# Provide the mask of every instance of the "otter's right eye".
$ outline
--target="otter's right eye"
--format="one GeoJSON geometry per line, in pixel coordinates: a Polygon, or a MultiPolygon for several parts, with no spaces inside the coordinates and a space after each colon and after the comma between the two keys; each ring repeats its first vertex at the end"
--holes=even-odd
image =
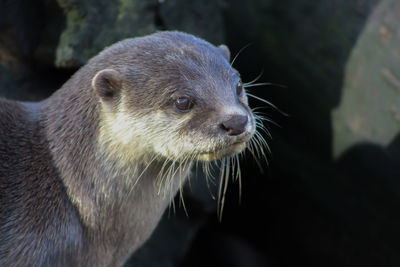
{"type": "Polygon", "coordinates": [[[193,106],[193,102],[187,97],[178,97],[175,101],[175,106],[179,111],[184,112],[188,112],[193,106]]]}

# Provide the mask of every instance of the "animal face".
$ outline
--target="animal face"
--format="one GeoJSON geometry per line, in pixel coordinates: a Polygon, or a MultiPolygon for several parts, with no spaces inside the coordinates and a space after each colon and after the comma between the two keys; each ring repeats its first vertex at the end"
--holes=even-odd
{"type": "Polygon", "coordinates": [[[124,68],[116,67],[99,71],[93,80],[93,86],[100,98],[105,111],[104,122],[109,133],[107,141],[119,143],[119,150],[123,145],[126,151],[130,149],[138,154],[163,157],[176,161],[193,160],[210,161],[240,153],[255,132],[255,119],[249,107],[245,90],[239,74],[229,63],[229,52],[225,46],[216,47],[204,41],[189,35],[178,33],[164,33],[153,34],[150,41],[144,38],[130,44],[120,44],[121,47],[131,46],[130,54],[123,54],[121,58],[124,68]]]}

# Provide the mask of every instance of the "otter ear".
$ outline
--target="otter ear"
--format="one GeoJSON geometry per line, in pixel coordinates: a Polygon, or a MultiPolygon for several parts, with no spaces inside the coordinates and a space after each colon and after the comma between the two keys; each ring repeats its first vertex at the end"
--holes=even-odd
{"type": "Polygon", "coordinates": [[[230,62],[230,52],[229,48],[225,45],[223,44],[219,46],[218,45],[218,49],[224,57],[225,57],[228,62],[230,62]]]}
{"type": "Polygon", "coordinates": [[[122,78],[119,72],[113,69],[103,69],[96,74],[92,80],[92,86],[94,90],[103,101],[107,102],[112,101],[119,98],[122,84],[122,78]]]}

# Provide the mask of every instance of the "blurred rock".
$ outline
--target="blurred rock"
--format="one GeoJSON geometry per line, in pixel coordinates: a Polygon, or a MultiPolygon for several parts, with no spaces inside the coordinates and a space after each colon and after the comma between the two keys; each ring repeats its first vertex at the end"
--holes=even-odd
{"type": "Polygon", "coordinates": [[[385,146],[389,144],[400,131],[400,18],[400,2],[395,0],[387,0],[380,4],[369,19],[355,46],[347,63],[340,105],[333,114],[333,141],[334,155],[338,156],[356,143],[369,142],[385,146]]]}
{"type": "Polygon", "coordinates": [[[191,33],[203,38],[216,45],[222,44],[224,41],[224,22],[221,10],[223,9],[222,1],[206,0],[196,0],[192,1],[182,0],[167,0],[161,1],[160,10],[160,18],[165,28],[171,30],[178,30],[191,33]]]}
{"type": "Polygon", "coordinates": [[[66,27],[61,34],[56,54],[56,60],[55,65],[58,67],[75,67],[83,65],[92,57],[104,48],[122,39],[138,36],[146,35],[155,31],[154,18],[153,8],[157,3],[156,1],[124,0],[117,1],[101,0],[92,0],[88,1],[84,0],[57,0],[66,17],[66,27]]]}
{"type": "MultiPolygon", "coordinates": [[[[275,113],[279,124],[285,129],[291,128],[295,131],[278,131],[288,144],[288,148],[297,150],[302,154],[313,154],[325,160],[331,160],[331,148],[330,144],[332,136],[330,118],[332,109],[339,103],[343,78],[343,69],[350,53],[370,13],[379,0],[336,1],[324,0],[319,1],[297,0],[254,0],[244,1],[234,0],[229,2],[227,10],[227,38],[233,54],[246,45],[251,44],[237,59],[235,65],[240,66],[246,80],[252,80],[260,71],[264,70],[263,81],[282,84],[288,88],[270,86],[262,88],[251,88],[254,92],[270,101],[289,114],[290,118],[283,118],[275,113]]],[[[285,154],[288,156],[298,153],[294,152],[285,154]]],[[[253,104],[261,105],[260,101],[253,104]]],[[[289,168],[293,165],[285,166],[289,168]]]]}
{"type": "Polygon", "coordinates": [[[17,98],[21,95],[26,99],[34,99],[37,92],[34,87],[31,93],[29,89],[29,84],[35,80],[31,69],[33,54],[40,39],[41,20],[40,13],[41,6],[31,1],[22,1],[24,0],[14,1],[9,0],[0,2],[0,91],[0,95],[10,98],[17,98]]]}
{"type": "Polygon", "coordinates": [[[170,0],[166,1],[148,0],[143,1],[135,0],[100,0],[44,0],[38,1],[16,0],[6,0],[0,2],[0,95],[15,99],[26,100],[38,100],[46,97],[68,79],[73,72],[106,47],[122,39],[146,35],[159,30],[179,30],[189,32],[217,44],[223,43],[224,37],[221,9],[218,1],[195,1],[190,3],[182,0],[170,0]],[[211,21],[208,16],[214,17],[211,21]]]}
{"type": "Polygon", "coordinates": [[[218,1],[194,1],[174,0],[162,1],[148,0],[144,1],[136,0],[117,0],[113,1],[101,0],[80,1],[76,0],[57,0],[66,15],[66,27],[61,34],[55,63],[57,67],[76,67],[84,64],[106,46],[110,45],[122,39],[138,36],[143,36],[159,30],[179,30],[189,32],[205,38],[210,41],[221,43],[223,39],[223,23],[218,1]]]}

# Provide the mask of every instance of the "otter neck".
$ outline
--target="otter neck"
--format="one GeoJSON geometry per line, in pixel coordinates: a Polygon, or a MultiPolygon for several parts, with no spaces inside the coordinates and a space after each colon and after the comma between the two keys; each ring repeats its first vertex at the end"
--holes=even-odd
{"type": "Polygon", "coordinates": [[[192,164],[188,164],[175,171],[163,182],[161,190],[158,179],[160,170],[169,166],[163,160],[155,159],[150,162],[142,162],[138,160],[120,163],[118,155],[110,152],[98,143],[101,112],[101,107],[87,77],[92,77],[79,71],[73,78],[51,97],[42,103],[41,122],[44,126],[53,159],[67,190],[69,196],[79,213],[87,235],[87,242],[101,242],[104,247],[110,250],[100,252],[115,257],[114,252],[123,253],[128,253],[133,250],[145,240],[155,228],[163,212],[184,181],[192,164]],[[135,247],[131,247],[129,243],[135,243],[135,247]]]}

